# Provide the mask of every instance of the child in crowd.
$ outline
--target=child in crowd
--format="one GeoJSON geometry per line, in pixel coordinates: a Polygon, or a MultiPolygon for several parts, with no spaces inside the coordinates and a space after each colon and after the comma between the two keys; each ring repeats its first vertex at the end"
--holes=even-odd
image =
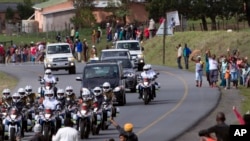
{"type": "Polygon", "coordinates": [[[226,81],[226,85],[225,89],[230,89],[230,67],[228,64],[225,72],[225,76],[224,77],[226,81]]]}

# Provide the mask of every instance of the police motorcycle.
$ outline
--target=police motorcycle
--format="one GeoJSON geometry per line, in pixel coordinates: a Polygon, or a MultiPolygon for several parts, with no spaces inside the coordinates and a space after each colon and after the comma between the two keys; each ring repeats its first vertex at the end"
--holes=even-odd
{"type": "Polygon", "coordinates": [[[85,139],[89,138],[89,135],[91,131],[91,122],[93,114],[92,105],[92,99],[90,91],[86,88],[82,88],[81,91],[81,97],[79,97],[79,107],[77,112],[74,116],[73,118],[78,122],[76,122],[77,126],[77,129],[80,133],[80,137],[81,139],[85,139]]]}
{"type": "Polygon", "coordinates": [[[104,97],[104,100],[102,104],[102,123],[101,121],[102,130],[104,130],[108,129],[109,125],[111,124],[110,119],[118,116],[120,112],[120,109],[119,108],[114,106],[113,103],[113,102],[117,100],[115,99],[114,95],[112,96],[111,97],[112,93],[116,92],[116,88],[113,90],[110,85],[110,83],[106,82],[104,82],[103,86],[102,84],[102,89],[104,97]],[[109,94],[109,99],[108,97],[109,94]]]}
{"type": "Polygon", "coordinates": [[[18,114],[18,109],[16,107],[12,107],[9,111],[11,112],[6,113],[6,116],[4,120],[3,119],[4,125],[4,136],[5,140],[6,138],[10,141],[16,141],[16,138],[21,136],[22,128],[21,130],[22,126],[21,124],[22,120],[22,116],[19,112],[18,114]]]}
{"type": "Polygon", "coordinates": [[[39,75],[38,82],[39,80],[41,85],[38,89],[38,95],[39,93],[40,97],[44,97],[44,94],[45,90],[53,90],[54,92],[54,96],[56,96],[57,90],[57,89],[56,85],[59,80],[58,76],[57,78],[56,76],[56,82],[54,82],[50,80],[46,80],[40,76],[39,75]]]}
{"type": "Polygon", "coordinates": [[[92,135],[98,135],[101,128],[101,124],[102,118],[101,120],[102,114],[102,103],[104,99],[103,95],[102,94],[102,89],[99,87],[95,87],[92,91],[93,95],[94,93],[93,107],[92,105],[93,109],[93,113],[91,125],[92,135]]]}
{"type": "Polygon", "coordinates": [[[42,127],[42,132],[43,134],[46,138],[46,140],[51,140],[53,134],[55,134],[60,127],[61,129],[61,126],[62,122],[60,117],[61,113],[61,104],[53,96],[53,90],[47,90],[49,91],[45,91],[45,101],[44,99],[41,103],[40,101],[39,112],[39,114],[35,116],[36,122],[38,122],[42,127]]]}
{"type": "Polygon", "coordinates": [[[5,134],[4,127],[4,120],[8,115],[8,108],[4,106],[1,107],[0,116],[0,140],[4,140],[5,139],[5,135],[4,132],[5,134]]]}

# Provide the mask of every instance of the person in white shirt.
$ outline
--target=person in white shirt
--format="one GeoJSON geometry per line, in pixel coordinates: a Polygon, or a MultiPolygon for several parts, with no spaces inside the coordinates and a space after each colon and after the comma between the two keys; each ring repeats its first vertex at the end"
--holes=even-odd
{"type": "Polygon", "coordinates": [[[218,80],[219,71],[218,70],[218,66],[219,64],[217,60],[216,61],[216,56],[215,54],[211,55],[210,51],[208,51],[208,55],[209,59],[208,57],[209,69],[209,73],[210,77],[211,87],[217,87],[216,84],[218,80]]]}
{"type": "Polygon", "coordinates": [[[181,69],[182,69],[181,60],[183,52],[181,45],[180,43],[176,48],[178,49],[177,54],[177,60],[178,68],[181,69]]]}
{"type": "Polygon", "coordinates": [[[55,134],[52,138],[52,141],[78,141],[79,139],[78,135],[78,131],[77,130],[73,128],[73,123],[70,118],[66,118],[64,122],[64,126],[66,127],[61,128],[57,131],[56,136],[55,134]]]}

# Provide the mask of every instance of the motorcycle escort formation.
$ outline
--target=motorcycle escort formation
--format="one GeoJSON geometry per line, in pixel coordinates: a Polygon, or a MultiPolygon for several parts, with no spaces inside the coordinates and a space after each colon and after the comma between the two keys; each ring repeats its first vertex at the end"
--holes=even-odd
{"type": "MultiPolygon", "coordinates": [[[[57,84],[58,79],[53,80],[45,78],[39,77],[42,86],[38,88],[38,93],[34,93],[31,85],[28,85],[23,88],[19,88],[18,91],[11,95],[10,89],[4,89],[2,93],[0,119],[2,124],[0,124],[0,141],[5,140],[14,141],[25,136],[25,132],[33,132],[33,128],[35,124],[40,124],[42,128],[42,133],[45,137],[46,141],[51,141],[53,136],[63,125],[65,119],[70,118],[75,123],[75,127],[79,132],[81,139],[88,139],[90,135],[99,135],[100,130],[107,130],[111,124],[110,119],[118,116],[120,109],[113,105],[114,96],[113,91],[108,82],[105,82],[102,86],[98,86],[93,89],[81,88],[80,95],[78,98],[73,90],[72,86],[68,86],[64,89],[60,88],[56,88],[54,84],[57,84]]],[[[50,78],[54,79],[51,75],[50,78]]]]}

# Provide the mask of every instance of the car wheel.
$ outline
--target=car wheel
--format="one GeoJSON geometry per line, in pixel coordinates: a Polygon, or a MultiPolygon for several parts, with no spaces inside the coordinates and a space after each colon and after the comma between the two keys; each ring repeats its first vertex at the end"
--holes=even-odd
{"type": "Polygon", "coordinates": [[[69,74],[76,74],[76,69],[77,68],[73,67],[68,70],[69,72],[69,74]]]}
{"type": "Polygon", "coordinates": [[[126,94],[124,94],[124,104],[126,104],[126,94]]]}
{"type": "Polygon", "coordinates": [[[138,64],[138,71],[142,71],[143,69],[144,64],[138,64]]]}
{"type": "Polygon", "coordinates": [[[130,89],[131,94],[132,93],[135,93],[136,91],[136,85],[134,85],[133,88],[130,89]]]}

